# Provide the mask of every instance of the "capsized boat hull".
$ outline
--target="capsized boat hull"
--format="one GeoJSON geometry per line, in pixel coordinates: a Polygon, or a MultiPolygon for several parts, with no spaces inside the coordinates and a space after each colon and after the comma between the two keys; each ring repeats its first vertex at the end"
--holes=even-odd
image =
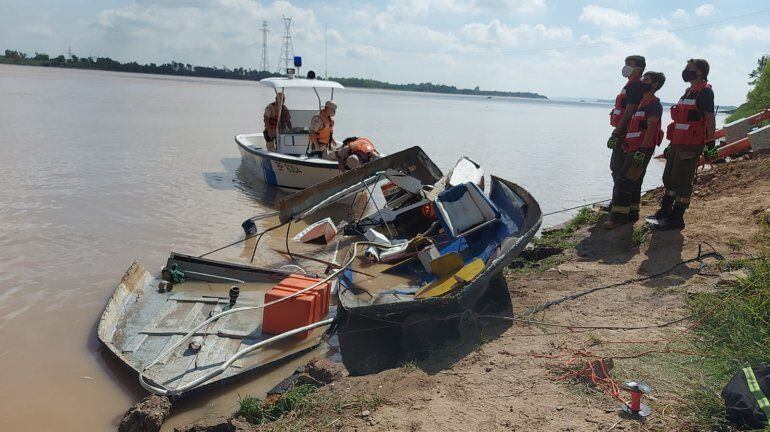
{"type": "Polygon", "coordinates": [[[267,151],[263,146],[265,142],[261,133],[239,135],[235,137],[245,168],[263,182],[288,191],[297,191],[340,175],[338,163],[320,158],[289,155],[267,151]]]}
{"type": "MultiPolygon", "coordinates": [[[[264,304],[264,293],[289,273],[203,259],[172,253],[166,268],[174,264],[186,275],[187,281],[175,285],[171,291],[159,292],[160,275],[153,275],[138,262],[134,262],[124,275],[107,304],[98,325],[98,338],[126,366],[138,373],[161,353],[178,341],[196,325],[206,320],[213,308],[227,308],[229,286],[238,285],[241,291],[236,307],[264,304]]],[[[237,351],[271,337],[261,333],[262,308],[225,316],[195,333],[203,339],[203,347],[197,352],[189,348],[189,340],[144,373],[148,382],[159,387],[176,388],[192,381],[222,364],[237,351]]],[[[265,367],[315,348],[321,341],[325,328],[314,329],[306,339],[289,338],[253,352],[239,360],[221,374],[194,389],[198,390],[265,367]]],[[[178,395],[189,394],[194,390],[178,395]]]]}

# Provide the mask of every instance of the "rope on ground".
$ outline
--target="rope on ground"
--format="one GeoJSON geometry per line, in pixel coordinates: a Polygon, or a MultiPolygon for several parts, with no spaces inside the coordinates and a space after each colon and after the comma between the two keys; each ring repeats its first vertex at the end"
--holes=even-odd
{"type": "Polygon", "coordinates": [[[228,244],[205,253],[198,256],[198,258],[202,258],[206,256],[238,244],[255,237],[260,236],[268,232],[283,226],[289,222],[289,221],[272,226],[266,229],[259,233],[255,233],[251,235],[247,235],[242,239],[232,242],[228,244]]]}
{"type": "Polygon", "coordinates": [[[717,252],[711,245],[706,242],[701,242],[698,246],[698,253],[696,257],[681,261],[662,271],[642,277],[628,279],[623,281],[593,288],[566,296],[544,303],[529,310],[525,315],[531,315],[545,310],[553,306],[582,297],[595,292],[603,290],[646,281],[663,276],[672,272],[681,266],[694,262],[700,262],[699,271],[704,267],[703,259],[713,257],[721,261],[725,261],[724,256],[717,252]],[[714,252],[703,253],[702,248],[704,244],[708,245],[714,252]]]}

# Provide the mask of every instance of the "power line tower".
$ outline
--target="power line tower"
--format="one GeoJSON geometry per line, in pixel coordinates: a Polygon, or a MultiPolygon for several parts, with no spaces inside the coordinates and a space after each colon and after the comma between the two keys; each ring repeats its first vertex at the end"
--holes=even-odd
{"type": "Polygon", "coordinates": [[[291,28],[292,18],[283,16],[282,19],[284,26],[284,32],[281,53],[278,66],[278,73],[286,74],[288,69],[292,67],[294,55],[292,38],[291,33],[291,28]]]}
{"type": "Polygon", "coordinates": [[[260,66],[260,71],[268,71],[269,69],[268,53],[267,46],[267,36],[269,32],[267,22],[263,20],[262,29],[262,54],[260,66]]]}

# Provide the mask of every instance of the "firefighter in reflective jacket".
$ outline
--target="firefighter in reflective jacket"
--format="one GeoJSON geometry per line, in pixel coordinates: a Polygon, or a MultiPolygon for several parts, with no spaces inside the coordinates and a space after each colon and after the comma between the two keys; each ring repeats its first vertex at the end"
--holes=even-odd
{"type": "Polygon", "coordinates": [[[682,73],[682,79],[690,84],[676,105],[671,107],[672,122],[668,125],[666,136],[670,141],[670,145],[665,149],[666,163],[663,176],[663,183],[666,190],[662,199],[661,208],[647,220],[654,229],[684,229],[684,214],[690,203],[695,175],[701,153],[703,153],[706,161],[712,161],[718,154],[714,138],[715,124],[714,93],[707,81],[709,70],[708,61],[701,59],[690,59],[682,73]]]}
{"type": "Polygon", "coordinates": [[[613,229],[624,224],[638,220],[642,184],[647,166],[654,152],[655,147],[661,144],[663,137],[663,133],[660,123],[662,112],[662,106],[659,99],[655,96],[655,92],[661,88],[665,82],[665,77],[662,73],[650,71],[644,74],[641,80],[643,96],[636,110],[631,116],[623,142],[620,147],[622,154],[622,159],[613,191],[613,195],[609,219],[602,225],[606,229],[613,229]]]}
{"type": "Polygon", "coordinates": [[[334,121],[333,117],[336,113],[337,105],[330,101],[327,101],[322,109],[311,119],[310,130],[310,146],[313,153],[330,160],[337,160],[335,152],[336,145],[333,136],[334,121]]]}
{"type": "Polygon", "coordinates": [[[276,145],[275,140],[277,136],[278,126],[280,122],[280,130],[283,131],[292,127],[290,113],[284,102],[285,98],[283,93],[277,91],[275,101],[266,106],[263,117],[264,125],[263,137],[265,138],[267,149],[269,151],[276,151],[276,145]]]}
{"type": "MultiPolygon", "coordinates": [[[[623,152],[621,147],[631,115],[635,112],[642,97],[641,83],[640,78],[646,66],[646,61],[644,57],[637,55],[632,55],[625,58],[625,64],[621,71],[622,76],[628,79],[626,84],[616,98],[614,107],[610,113],[610,125],[614,128],[607,142],[607,147],[613,150],[610,161],[610,167],[613,184],[615,184],[622,166],[623,158],[623,152]]],[[[610,205],[604,209],[609,210],[610,205]]]]}
{"type": "Polygon", "coordinates": [[[344,140],[341,148],[336,151],[337,157],[339,164],[340,171],[352,170],[364,164],[380,158],[381,154],[376,149],[371,140],[365,137],[349,137],[344,140]]]}

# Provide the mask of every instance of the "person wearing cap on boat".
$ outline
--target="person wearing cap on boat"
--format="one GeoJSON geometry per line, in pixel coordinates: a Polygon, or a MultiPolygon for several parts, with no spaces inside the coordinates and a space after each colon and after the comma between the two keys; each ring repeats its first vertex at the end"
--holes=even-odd
{"type": "MultiPolygon", "coordinates": [[[[613,184],[616,185],[623,163],[623,152],[621,148],[631,116],[635,113],[643,95],[640,78],[646,67],[646,59],[638,54],[626,57],[621,73],[628,80],[615,100],[615,104],[610,114],[610,124],[614,128],[606,146],[612,150],[610,162],[610,167],[613,184]]],[[[612,204],[603,209],[609,211],[612,204]]]]}
{"type": "Polygon", "coordinates": [[[380,158],[381,154],[377,151],[371,140],[365,137],[349,137],[343,140],[343,144],[336,152],[337,158],[341,172],[349,170],[355,169],[364,164],[380,158]]]}
{"type": "Polygon", "coordinates": [[[331,101],[327,101],[322,109],[317,114],[312,117],[310,125],[310,141],[311,153],[318,155],[326,159],[333,160],[337,160],[337,156],[335,153],[335,143],[333,137],[333,132],[334,122],[333,118],[336,113],[337,106],[331,101]]]}
{"type": "Polygon", "coordinates": [[[654,94],[665,84],[665,77],[663,73],[649,71],[644,74],[641,80],[643,96],[628,125],[624,141],[620,147],[623,153],[622,164],[614,187],[610,215],[608,220],[604,222],[603,228],[609,230],[634,221],[638,220],[642,185],[647,166],[657,146],[662,142],[663,132],[660,123],[663,109],[659,99],[654,94]]]}
{"type": "Polygon", "coordinates": [[[666,136],[670,141],[670,145],[665,149],[666,164],[662,178],[665,190],[660,209],[647,220],[654,229],[667,230],[680,230],[685,227],[684,214],[690,203],[695,175],[701,154],[707,162],[719,157],[714,137],[715,125],[714,92],[707,80],[710,68],[709,63],[703,59],[689,59],[682,73],[682,80],[690,85],[678,102],[670,108],[672,121],[668,126],[666,136]]]}
{"type": "Polygon", "coordinates": [[[291,119],[289,111],[284,103],[285,99],[284,93],[277,91],[275,101],[268,104],[265,109],[263,117],[265,130],[262,132],[266,142],[266,149],[272,152],[276,151],[276,145],[275,141],[280,122],[280,130],[284,130],[291,129],[291,119]]]}

